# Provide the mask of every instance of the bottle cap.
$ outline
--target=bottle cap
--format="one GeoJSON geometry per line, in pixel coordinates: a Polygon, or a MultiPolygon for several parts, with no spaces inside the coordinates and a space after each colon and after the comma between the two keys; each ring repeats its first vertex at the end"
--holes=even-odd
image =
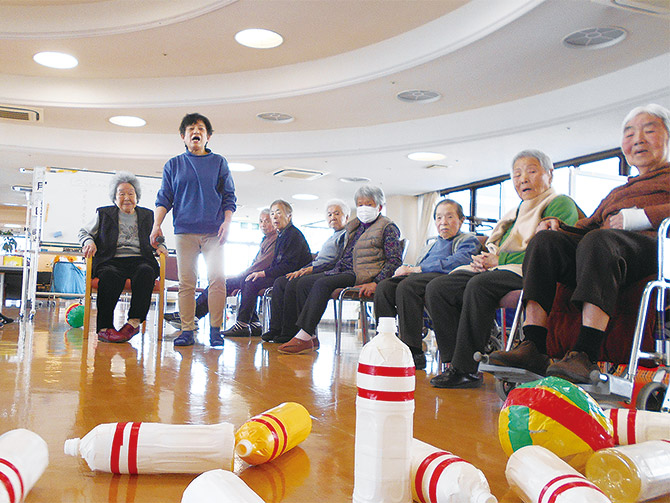
{"type": "Polygon", "coordinates": [[[478,494],[473,494],[474,498],[472,500],[473,502],[478,503],[498,503],[496,497],[493,495],[487,492],[481,492],[478,494]]]}
{"type": "Polygon", "coordinates": [[[252,453],[253,448],[252,443],[246,439],[242,439],[237,443],[235,447],[235,451],[238,456],[243,457],[247,456],[252,453]]]}
{"type": "Polygon", "coordinates": [[[75,438],[73,439],[67,439],[64,444],[64,453],[71,456],[79,456],[79,450],[80,438],[75,438]]]}
{"type": "Polygon", "coordinates": [[[395,318],[391,317],[380,317],[377,326],[377,333],[391,333],[395,334],[396,330],[396,322],[395,318]]]}

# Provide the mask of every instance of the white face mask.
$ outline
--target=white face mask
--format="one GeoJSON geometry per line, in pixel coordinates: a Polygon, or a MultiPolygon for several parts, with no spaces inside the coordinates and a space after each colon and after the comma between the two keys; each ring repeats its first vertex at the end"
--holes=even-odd
{"type": "Polygon", "coordinates": [[[363,223],[369,223],[373,221],[377,218],[379,214],[379,209],[376,207],[364,206],[360,206],[356,208],[357,218],[363,223]]]}

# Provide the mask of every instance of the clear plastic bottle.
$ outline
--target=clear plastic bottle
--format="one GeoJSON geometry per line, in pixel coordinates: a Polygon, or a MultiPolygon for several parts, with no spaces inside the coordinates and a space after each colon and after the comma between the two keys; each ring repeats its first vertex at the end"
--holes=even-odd
{"type": "Polygon", "coordinates": [[[670,439],[670,414],[650,411],[622,409],[610,409],[605,412],[612,422],[614,431],[614,442],[618,445],[627,445],[652,440],[670,439]]]}
{"type": "Polygon", "coordinates": [[[613,503],[629,503],[648,500],[663,495],[670,494],[670,441],[662,440],[654,440],[625,446],[603,449],[594,453],[586,463],[586,476],[608,495],[613,503]]]}
{"type": "Polygon", "coordinates": [[[187,487],[182,496],[181,503],[264,503],[264,501],[251,489],[238,476],[231,472],[218,469],[205,472],[194,479],[187,487]]]}
{"type": "Polygon", "coordinates": [[[471,464],[449,452],[441,450],[433,446],[413,438],[412,447],[411,480],[414,500],[423,503],[497,503],[497,499],[491,494],[489,485],[483,473],[471,464]]]}
{"type": "Polygon", "coordinates": [[[612,503],[608,497],[594,484],[549,450],[539,445],[528,445],[515,451],[510,457],[507,464],[505,474],[510,487],[518,494],[525,503],[546,503],[550,501],[554,503],[612,503]]]}
{"type": "Polygon", "coordinates": [[[300,404],[293,402],[286,402],[246,421],[235,433],[235,451],[237,455],[249,464],[256,465],[270,461],[288,451],[305,440],[311,431],[312,422],[308,411],[300,404]]]}
{"type": "Polygon", "coordinates": [[[395,334],[395,319],[381,317],[377,328],[378,334],[362,348],[359,358],[357,381],[354,484],[353,503],[410,503],[412,498],[410,485],[411,445],[413,434],[414,394],[415,386],[415,368],[410,350],[395,334]]]}
{"type": "Polygon", "coordinates": [[[211,425],[175,425],[155,423],[109,423],[99,425],[82,438],[65,440],[64,453],[73,456],[82,456],[92,470],[122,474],[163,473],[202,473],[209,470],[220,468],[233,470],[233,425],[229,423],[222,423],[211,425]]]}
{"type": "Polygon", "coordinates": [[[48,464],[49,457],[47,444],[40,436],[33,432],[25,429],[14,429],[0,436],[0,503],[21,503],[44,472],[48,464]]]}

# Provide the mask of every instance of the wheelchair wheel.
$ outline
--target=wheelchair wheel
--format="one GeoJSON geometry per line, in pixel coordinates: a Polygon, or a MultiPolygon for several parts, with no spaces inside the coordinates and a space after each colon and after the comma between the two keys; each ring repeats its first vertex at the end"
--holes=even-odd
{"type": "Polygon", "coordinates": [[[667,387],[663,383],[657,382],[651,382],[644,385],[639,392],[636,401],[636,409],[640,410],[655,411],[660,411],[662,406],[667,387]]]}
{"type": "Polygon", "coordinates": [[[495,381],[495,389],[499,397],[504,401],[506,400],[509,393],[516,387],[518,383],[504,380],[496,378],[495,381]]]}
{"type": "Polygon", "coordinates": [[[495,324],[491,331],[490,335],[484,348],[482,352],[485,354],[489,354],[495,351],[501,351],[504,349],[502,333],[500,328],[495,324]]]}

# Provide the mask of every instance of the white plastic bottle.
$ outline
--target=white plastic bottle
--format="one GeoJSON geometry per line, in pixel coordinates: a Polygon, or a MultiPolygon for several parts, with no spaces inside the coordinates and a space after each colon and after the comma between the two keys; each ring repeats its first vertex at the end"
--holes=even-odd
{"type": "Polygon", "coordinates": [[[247,486],[241,478],[229,471],[218,469],[205,472],[194,479],[187,487],[182,496],[181,503],[264,503],[262,499],[251,489],[247,486]]]}
{"type": "Polygon", "coordinates": [[[176,425],[153,423],[131,422],[100,424],[81,439],[70,439],[65,441],[64,449],[65,454],[83,457],[92,470],[123,474],[162,473],[199,473],[218,468],[232,470],[234,441],[233,425],[229,423],[222,423],[211,425],[176,425]]]}
{"type": "Polygon", "coordinates": [[[670,414],[658,412],[637,410],[621,409],[610,409],[605,411],[612,422],[614,429],[614,441],[616,445],[625,445],[652,440],[670,439],[670,414]]]}
{"type": "Polygon", "coordinates": [[[415,369],[410,349],[395,336],[395,319],[381,317],[377,328],[378,334],[362,348],[359,358],[357,381],[354,484],[353,503],[411,503],[410,477],[411,447],[413,432],[414,394],[415,386],[415,369]]]}
{"type": "Polygon", "coordinates": [[[497,499],[491,494],[489,485],[483,473],[471,464],[459,457],[413,438],[412,446],[411,481],[414,500],[423,503],[497,503],[497,499]]]}
{"type": "Polygon", "coordinates": [[[608,497],[594,484],[561,459],[546,448],[536,445],[528,445],[517,450],[510,457],[507,464],[505,473],[508,483],[525,503],[586,503],[612,503],[608,497]]]}
{"type": "Polygon", "coordinates": [[[46,443],[40,436],[33,432],[25,429],[14,429],[0,436],[0,503],[21,503],[44,472],[48,464],[48,447],[46,443]]]}
{"type": "Polygon", "coordinates": [[[670,440],[655,440],[630,445],[603,449],[594,453],[587,462],[585,471],[587,478],[596,484],[610,498],[613,503],[627,503],[643,501],[661,496],[670,494],[670,440]]]}

